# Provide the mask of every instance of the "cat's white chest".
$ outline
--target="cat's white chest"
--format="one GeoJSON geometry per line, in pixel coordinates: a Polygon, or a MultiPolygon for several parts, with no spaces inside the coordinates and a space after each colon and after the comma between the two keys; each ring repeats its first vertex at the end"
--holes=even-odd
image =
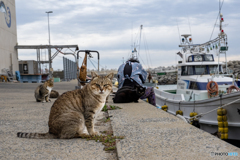
{"type": "Polygon", "coordinates": [[[53,87],[49,87],[47,86],[48,91],[49,90],[48,94],[50,95],[52,88],[53,87]]]}

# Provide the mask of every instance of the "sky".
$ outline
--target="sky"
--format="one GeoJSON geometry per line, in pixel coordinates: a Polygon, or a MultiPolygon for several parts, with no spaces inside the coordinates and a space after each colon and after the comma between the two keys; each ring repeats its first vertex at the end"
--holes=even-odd
{"type": "MultiPolygon", "coordinates": [[[[149,67],[154,68],[161,66],[168,66],[175,65],[180,58],[175,54],[181,50],[178,46],[180,43],[179,35],[184,34],[192,34],[193,42],[197,44],[209,41],[212,34],[212,39],[217,37],[219,31],[219,27],[214,27],[219,11],[219,0],[175,0],[173,1],[167,0],[88,0],[40,0],[16,0],[17,31],[18,45],[40,45],[49,43],[48,28],[48,19],[46,11],[54,11],[49,14],[50,34],[51,45],[78,45],[80,50],[97,50],[100,54],[100,68],[113,69],[117,69],[122,63],[128,59],[131,54],[133,43],[138,44],[140,35],[140,25],[143,25],[140,44],[137,48],[139,52],[139,59],[145,68],[149,67]]],[[[221,0],[222,6],[221,13],[223,14],[224,24],[228,24],[223,28],[228,37],[228,44],[229,48],[227,55],[227,60],[240,60],[239,52],[240,48],[239,42],[240,34],[238,30],[240,25],[240,12],[239,8],[240,4],[240,0],[221,0]]],[[[18,50],[20,60],[37,60],[36,50],[18,50]]],[[[63,54],[59,54],[53,61],[53,70],[63,69],[63,54]]],[[[88,69],[94,69],[97,65],[97,56],[93,53],[93,57],[88,62],[88,69]]],[[[41,50],[42,60],[45,60],[47,54],[47,50],[41,50]]],[[[64,57],[73,60],[73,56],[68,55],[64,57]]],[[[79,62],[81,66],[83,59],[83,53],[79,62]]],[[[70,52],[70,50],[63,50],[63,52],[70,52]]],[[[219,58],[223,60],[224,55],[219,58]]]]}

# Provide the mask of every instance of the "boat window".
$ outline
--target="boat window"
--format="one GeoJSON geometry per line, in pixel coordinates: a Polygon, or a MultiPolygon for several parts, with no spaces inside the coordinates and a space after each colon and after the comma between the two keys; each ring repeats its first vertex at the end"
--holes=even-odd
{"type": "Polygon", "coordinates": [[[196,62],[203,61],[203,59],[202,55],[194,55],[194,61],[196,62]]]}
{"type": "Polygon", "coordinates": [[[211,54],[208,54],[204,55],[204,60],[207,61],[215,61],[213,59],[213,55],[211,54]]]}
{"type": "Polygon", "coordinates": [[[188,62],[192,62],[193,60],[192,56],[189,56],[188,58],[188,62]]]}
{"type": "Polygon", "coordinates": [[[187,67],[186,66],[182,66],[182,71],[181,75],[187,75],[187,67]]]}
{"type": "Polygon", "coordinates": [[[4,13],[6,12],[5,6],[3,2],[1,0],[0,3],[0,11],[4,13]]]}
{"type": "MultiPolygon", "coordinates": [[[[209,72],[210,74],[217,73],[217,71],[218,65],[209,65],[209,72]]],[[[219,65],[219,70],[221,73],[221,65],[219,65]]]]}
{"type": "Polygon", "coordinates": [[[189,89],[199,90],[196,82],[192,82],[191,80],[190,84],[189,89]]]}
{"type": "Polygon", "coordinates": [[[193,72],[194,69],[193,66],[188,66],[188,75],[193,75],[194,74],[194,70],[193,72]]]}
{"type": "Polygon", "coordinates": [[[195,73],[196,75],[200,75],[207,74],[207,70],[206,66],[195,66],[195,73]]]}

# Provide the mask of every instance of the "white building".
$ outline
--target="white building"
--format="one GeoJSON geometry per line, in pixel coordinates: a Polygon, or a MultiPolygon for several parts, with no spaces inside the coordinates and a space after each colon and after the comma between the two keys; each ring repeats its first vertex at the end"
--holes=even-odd
{"type": "Polygon", "coordinates": [[[16,49],[14,47],[16,46],[17,42],[17,34],[16,17],[15,0],[0,0],[0,75],[5,74],[4,69],[9,69],[15,76],[15,71],[18,71],[18,53],[16,49]]]}

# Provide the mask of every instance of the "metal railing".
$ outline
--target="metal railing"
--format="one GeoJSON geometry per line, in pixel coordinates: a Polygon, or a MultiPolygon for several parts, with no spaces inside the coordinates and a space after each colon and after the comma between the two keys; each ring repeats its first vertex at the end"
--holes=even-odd
{"type": "Polygon", "coordinates": [[[63,61],[64,77],[64,81],[69,81],[73,79],[76,79],[77,77],[77,66],[76,62],[74,62],[64,57],[63,56],[63,61]]]}

